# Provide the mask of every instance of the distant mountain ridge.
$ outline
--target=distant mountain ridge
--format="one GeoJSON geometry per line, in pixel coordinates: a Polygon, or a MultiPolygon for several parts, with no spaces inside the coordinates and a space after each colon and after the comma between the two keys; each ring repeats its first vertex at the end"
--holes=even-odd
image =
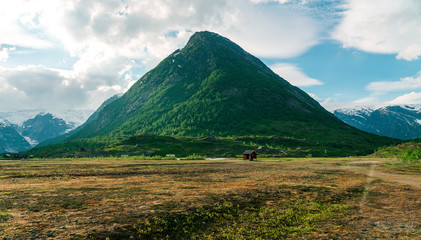
{"type": "Polygon", "coordinates": [[[334,115],[348,124],[361,130],[379,135],[405,140],[410,139],[421,138],[421,104],[414,104],[410,105],[398,105],[382,107],[377,109],[366,107],[361,107],[338,109],[334,111],[334,115]]]}
{"type": "Polygon", "coordinates": [[[80,111],[75,110],[63,111],[59,113],[54,113],[38,112],[38,110],[22,110],[24,111],[4,112],[0,113],[0,152],[16,152],[25,151],[48,139],[54,138],[70,131],[84,122],[92,111],[88,111],[84,110],[80,111]],[[58,115],[66,117],[67,121],[57,116],[58,115]]]}
{"type": "MultiPolygon", "coordinates": [[[[391,140],[366,133],[350,127],[339,120],[303,91],[276,74],[257,58],[246,52],[239,46],[228,39],[215,33],[207,32],[196,32],[190,39],[184,48],[176,50],[150,71],[143,76],[122,96],[98,110],[94,117],[79,128],[49,142],[59,143],[64,142],[61,149],[67,149],[74,140],[75,149],[86,149],[89,144],[94,152],[101,146],[114,144],[137,135],[145,135],[188,137],[217,137],[222,138],[244,136],[281,136],[286,139],[299,139],[321,148],[344,148],[353,155],[371,151],[374,146],[392,142],[391,140]]],[[[46,151],[50,151],[55,146],[47,146],[46,151]]],[[[323,154],[327,154],[327,149],[322,149],[323,154]]]]}
{"type": "Polygon", "coordinates": [[[11,123],[17,125],[21,125],[27,120],[35,117],[39,114],[46,114],[48,113],[54,116],[54,117],[62,119],[68,123],[73,125],[78,126],[84,123],[92,114],[95,110],[55,110],[37,109],[32,110],[26,110],[8,111],[0,112],[0,119],[7,119],[11,123]]]}
{"type": "Polygon", "coordinates": [[[37,144],[46,140],[56,137],[65,133],[71,130],[75,127],[73,123],[66,123],[63,119],[55,117],[49,113],[41,113],[33,118],[27,120],[19,127],[21,135],[30,139],[37,144]]]}
{"type": "Polygon", "coordinates": [[[73,136],[74,133],[80,131],[78,130],[85,127],[85,126],[98,119],[99,113],[109,104],[120,98],[123,94],[116,94],[103,102],[97,110],[91,115],[89,117],[85,122],[72,131],[69,132],[58,137],[49,139],[41,143],[39,146],[45,146],[47,145],[59,143],[65,141],[73,136]]]}
{"type": "Polygon", "coordinates": [[[7,152],[17,152],[29,149],[30,148],[30,144],[25,140],[23,136],[19,134],[15,128],[15,126],[8,121],[3,119],[0,119],[0,153],[7,152]]]}

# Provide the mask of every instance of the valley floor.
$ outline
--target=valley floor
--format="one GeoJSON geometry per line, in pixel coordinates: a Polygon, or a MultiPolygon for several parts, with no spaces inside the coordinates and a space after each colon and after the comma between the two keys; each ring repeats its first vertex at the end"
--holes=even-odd
{"type": "Polygon", "coordinates": [[[361,158],[306,158],[302,159],[266,159],[252,162],[235,159],[200,160],[195,161],[115,159],[68,159],[13,161],[0,161],[0,239],[107,239],[200,239],[414,239],[421,239],[421,169],[395,167],[393,159],[361,158]]]}

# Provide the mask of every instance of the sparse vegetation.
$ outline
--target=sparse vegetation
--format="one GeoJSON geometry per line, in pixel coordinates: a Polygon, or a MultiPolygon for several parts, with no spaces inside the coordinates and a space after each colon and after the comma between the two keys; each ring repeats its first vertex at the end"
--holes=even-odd
{"type": "MultiPolygon", "coordinates": [[[[25,161],[3,161],[0,166],[0,237],[10,239],[50,238],[63,239],[193,239],[334,239],[383,238],[400,237],[410,239],[419,235],[421,227],[416,220],[421,213],[419,198],[420,189],[368,178],[362,174],[341,170],[345,163],[355,161],[355,159],[269,159],[251,162],[233,159],[215,160],[158,160],[144,157],[143,161],[134,157],[120,158],[36,159],[25,161]]],[[[196,155],[191,158],[202,158],[196,155]]]]}
{"type": "Polygon", "coordinates": [[[263,204],[252,199],[244,202],[218,202],[211,206],[207,206],[185,212],[173,213],[168,215],[156,216],[142,219],[137,229],[140,239],[242,239],[282,239],[301,236],[307,236],[311,231],[316,231],[324,221],[333,217],[333,215],[339,216],[346,213],[348,206],[344,205],[324,203],[308,200],[300,200],[284,202],[275,201],[270,204],[263,204]]]}
{"type": "Polygon", "coordinates": [[[0,212],[0,222],[3,222],[9,219],[11,215],[9,214],[11,213],[5,212],[0,212]]]}
{"type": "Polygon", "coordinates": [[[410,142],[403,143],[395,146],[390,146],[381,148],[373,154],[385,158],[394,158],[399,160],[399,162],[390,162],[384,165],[388,168],[396,170],[405,171],[417,172],[421,172],[421,143],[417,142],[410,141],[410,142]]]}

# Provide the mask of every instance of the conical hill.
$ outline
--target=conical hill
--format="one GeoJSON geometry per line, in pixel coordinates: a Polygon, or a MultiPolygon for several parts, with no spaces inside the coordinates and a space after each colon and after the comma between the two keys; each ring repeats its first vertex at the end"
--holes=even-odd
{"type": "Polygon", "coordinates": [[[94,120],[68,135],[66,141],[84,138],[101,137],[110,142],[121,140],[136,134],[145,134],[167,136],[189,136],[193,137],[206,136],[224,137],[231,136],[278,136],[311,141],[318,144],[333,144],[346,145],[352,149],[352,143],[378,145],[391,140],[362,132],[345,124],[323,108],[311,97],[276,74],[257,58],[248,53],[227,38],[211,32],[196,32],[183,49],[177,50],[164,59],[160,64],[137,81],[122,97],[103,107],[94,120]]]}

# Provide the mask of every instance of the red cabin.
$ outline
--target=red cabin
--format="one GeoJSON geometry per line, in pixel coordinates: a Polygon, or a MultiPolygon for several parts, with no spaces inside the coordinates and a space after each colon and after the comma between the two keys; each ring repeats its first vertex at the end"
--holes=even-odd
{"type": "Polygon", "coordinates": [[[243,160],[251,160],[249,161],[257,160],[257,153],[253,150],[246,150],[243,154],[243,160]]]}

